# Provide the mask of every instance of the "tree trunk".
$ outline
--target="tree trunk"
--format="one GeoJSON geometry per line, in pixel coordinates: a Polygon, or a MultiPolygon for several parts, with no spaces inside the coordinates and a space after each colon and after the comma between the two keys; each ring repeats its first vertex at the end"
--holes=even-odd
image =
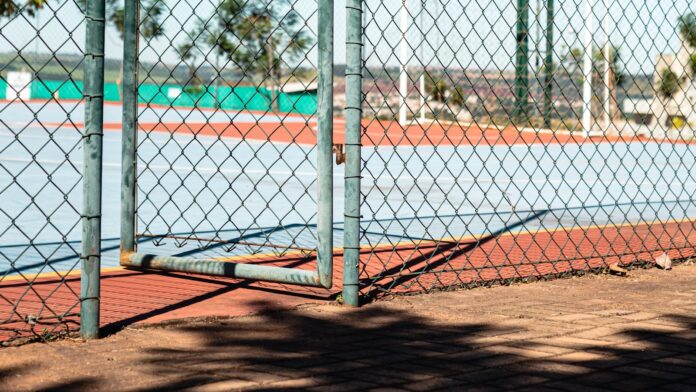
{"type": "Polygon", "coordinates": [[[617,85],[616,80],[616,73],[614,67],[609,67],[609,117],[611,122],[614,122],[620,119],[621,115],[619,110],[616,89],[617,85]]]}
{"type": "Polygon", "coordinates": [[[272,40],[272,36],[269,36],[267,43],[268,69],[269,67],[269,86],[271,101],[269,106],[272,112],[273,111],[279,112],[279,106],[277,101],[277,97],[275,92],[276,86],[275,74],[274,53],[274,49],[272,40]]]}

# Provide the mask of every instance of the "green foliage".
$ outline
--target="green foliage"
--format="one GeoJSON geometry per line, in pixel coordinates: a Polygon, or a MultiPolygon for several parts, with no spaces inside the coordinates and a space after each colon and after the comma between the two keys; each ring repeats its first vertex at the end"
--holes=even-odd
{"type": "Polygon", "coordinates": [[[561,58],[561,65],[566,72],[571,75],[580,72],[582,65],[583,50],[580,48],[574,47],[576,48],[569,48],[567,52],[561,58]]]}
{"type": "Polygon", "coordinates": [[[195,45],[195,41],[188,41],[179,45],[177,48],[180,57],[182,61],[188,67],[188,80],[184,91],[189,92],[198,91],[202,91],[202,81],[198,76],[196,72],[197,68],[195,64],[197,58],[200,51],[195,45]]]}
{"type": "Polygon", "coordinates": [[[692,53],[689,58],[688,63],[689,68],[691,73],[692,78],[696,78],[696,53],[692,53]]]}
{"type": "MultiPolygon", "coordinates": [[[[619,47],[609,44],[609,56],[610,75],[612,75],[617,86],[621,86],[625,82],[626,78],[623,68],[621,53],[619,47]]],[[[605,48],[596,48],[593,52],[593,65],[594,69],[602,72],[603,75],[605,67],[607,54],[605,48]]]]}
{"type": "Polygon", "coordinates": [[[465,99],[463,90],[461,87],[457,86],[452,91],[450,96],[449,97],[448,102],[452,105],[459,106],[457,107],[464,108],[465,106],[465,99]]]}
{"type": "MultiPolygon", "coordinates": [[[[164,0],[145,0],[141,2],[139,31],[141,36],[145,38],[156,38],[162,36],[164,32],[162,24],[162,19],[166,10],[164,0]]],[[[119,33],[122,39],[125,28],[125,11],[122,0],[105,0],[106,8],[105,12],[107,21],[109,21],[119,33]]],[[[76,0],[77,5],[83,13],[86,11],[87,0],[76,0]]]]}
{"type": "Polygon", "coordinates": [[[445,81],[441,79],[435,80],[435,77],[431,73],[426,71],[425,76],[425,89],[431,100],[439,102],[444,102],[448,91],[448,87],[445,81]]]}
{"type": "MultiPolygon", "coordinates": [[[[313,43],[299,14],[293,10],[288,0],[263,0],[252,2],[245,0],[223,0],[217,8],[212,18],[200,26],[197,30],[190,33],[184,46],[197,49],[204,58],[206,54],[200,50],[205,47],[214,49],[217,55],[221,56],[259,82],[269,79],[278,79],[284,62],[292,62],[303,56],[313,43]]],[[[189,49],[182,60],[191,60],[195,58],[189,49]]]]}
{"type": "Polygon", "coordinates": [[[667,68],[662,72],[661,77],[660,84],[658,88],[659,94],[664,98],[669,99],[673,99],[675,95],[681,86],[682,80],[671,68],[667,68]]]}
{"type": "Polygon", "coordinates": [[[38,11],[43,8],[46,0],[27,0],[23,6],[20,6],[12,0],[0,0],[0,16],[11,16],[23,13],[25,13],[31,17],[35,16],[38,11]]]}
{"type": "Polygon", "coordinates": [[[679,18],[679,31],[681,35],[685,42],[689,44],[692,48],[696,48],[696,15],[692,12],[684,15],[679,18]]]}

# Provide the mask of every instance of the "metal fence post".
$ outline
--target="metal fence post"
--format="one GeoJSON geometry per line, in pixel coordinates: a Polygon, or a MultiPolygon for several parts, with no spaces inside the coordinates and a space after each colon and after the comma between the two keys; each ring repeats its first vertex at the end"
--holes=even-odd
{"type": "Polygon", "coordinates": [[[333,141],[333,21],[334,4],[333,0],[320,0],[318,4],[318,102],[317,114],[318,118],[317,153],[318,197],[318,208],[317,225],[318,237],[317,256],[319,280],[323,287],[328,288],[332,287],[333,265],[333,141]]]}
{"type": "Polygon", "coordinates": [[[345,180],[344,225],[344,247],[343,298],[346,305],[359,306],[359,276],[358,272],[360,251],[360,199],[361,165],[362,69],[362,0],[346,0],[346,105],[345,109],[346,133],[345,145],[346,153],[345,180]]]}
{"type": "Polygon", "coordinates": [[[136,189],[137,161],[136,156],[137,134],[136,121],[137,117],[138,83],[137,75],[138,65],[138,0],[125,0],[124,35],[123,84],[122,150],[121,214],[120,248],[122,257],[136,251],[135,231],[136,223],[136,189]]]}
{"type": "Polygon", "coordinates": [[[101,224],[102,149],[103,137],[103,112],[105,0],[88,0],[86,10],[86,35],[84,95],[85,99],[85,128],[83,138],[84,162],[82,228],[81,287],[81,334],[83,338],[90,339],[98,338],[99,332],[100,293],[101,224]]]}
{"type": "Polygon", "coordinates": [[[517,0],[517,7],[516,57],[515,88],[515,113],[514,118],[519,121],[523,121],[528,122],[529,118],[528,107],[528,90],[529,86],[528,73],[528,44],[529,38],[528,34],[529,28],[528,24],[529,20],[529,0],[517,0]]]}
{"type": "Polygon", "coordinates": [[[552,102],[554,66],[553,64],[554,22],[554,0],[547,0],[546,11],[547,9],[546,22],[546,54],[544,64],[544,69],[545,73],[544,80],[544,104],[543,108],[544,112],[543,116],[544,120],[544,128],[551,129],[552,102]]]}

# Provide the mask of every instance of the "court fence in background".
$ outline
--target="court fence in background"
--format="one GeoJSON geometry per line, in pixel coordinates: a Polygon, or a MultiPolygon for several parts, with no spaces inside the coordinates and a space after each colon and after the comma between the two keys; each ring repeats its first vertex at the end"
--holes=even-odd
{"type": "MultiPolygon", "coordinates": [[[[245,86],[232,87],[228,86],[208,86],[204,89],[191,90],[182,85],[164,84],[148,84],[144,83],[139,86],[138,102],[142,104],[159,105],[187,108],[217,108],[231,110],[267,111],[272,110],[271,104],[277,104],[279,113],[297,113],[311,115],[316,112],[317,102],[316,91],[304,89],[290,92],[276,91],[272,92],[263,87],[245,86]],[[275,103],[273,96],[278,97],[275,103]]],[[[33,100],[59,100],[64,101],[73,100],[80,101],[83,97],[84,86],[82,80],[46,80],[39,78],[33,78],[29,86],[28,99],[33,100]]],[[[118,83],[104,83],[104,102],[121,102],[121,92],[122,86],[118,83]]],[[[7,100],[8,87],[4,80],[0,80],[0,100],[7,100]]],[[[10,87],[10,97],[14,99],[13,91],[10,87]]]]}
{"type": "Polygon", "coordinates": [[[656,258],[682,260],[695,256],[696,180],[696,10],[690,2],[515,0],[350,0],[339,10],[331,0],[221,0],[195,3],[184,0],[127,0],[123,3],[85,0],[18,3],[8,0],[0,12],[0,86],[0,198],[0,343],[52,338],[80,330],[84,338],[99,337],[104,231],[120,227],[118,264],[128,268],[202,274],[273,282],[292,294],[298,285],[313,287],[353,307],[384,296],[512,283],[654,266],[656,258]],[[104,128],[119,130],[121,183],[117,186],[102,176],[110,165],[104,165],[104,128]],[[119,218],[103,220],[103,198],[121,194],[119,218]],[[123,43],[123,59],[104,59],[106,37],[123,43]],[[346,38],[335,51],[334,32],[346,38]],[[17,30],[33,32],[24,37],[7,33],[17,30]],[[103,103],[121,99],[121,107],[103,103]]]}

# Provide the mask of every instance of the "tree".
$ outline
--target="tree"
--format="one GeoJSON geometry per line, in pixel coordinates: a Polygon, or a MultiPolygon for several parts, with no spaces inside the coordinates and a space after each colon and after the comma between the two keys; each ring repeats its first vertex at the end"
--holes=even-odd
{"type": "MultiPolygon", "coordinates": [[[[162,19],[165,11],[164,0],[145,0],[141,3],[140,10],[139,33],[141,37],[148,39],[158,38],[164,34],[164,29],[162,23],[162,19]]],[[[105,12],[106,19],[119,33],[120,37],[123,41],[125,29],[125,11],[122,0],[105,0],[106,7],[105,12]]],[[[122,65],[117,83],[120,95],[123,96],[122,91],[123,67],[122,65]]],[[[76,0],[78,6],[83,13],[86,11],[87,0],[76,0]]]]}
{"type": "MultiPolygon", "coordinates": [[[[205,23],[200,25],[196,31],[189,35],[187,43],[182,44],[200,48],[204,46],[212,50],[212,54],[232,63],[251,79],[256,86],[266,85],[270,91],[272,104],[278,105],[273,95],[279,88],[284,65],[295,62],[305,55],[314,41],[309,35],[301,17],[292,7],[290,0],[261,0],[253,2],[246,0],[223,0],[216,9],[214,15],[205,23]]],[[[208,53],[203,53],[205,58],[208,53]]]]}
{"type": "Polygon", "coordinates": [[[684,15],[679,18],[679,31],[681,35],[685,42],[689,44],[692,48],[696,48],[696,15],[692,11],[691,13],[684,15]]]}
{"type": "MultiPolygon", "coordinates": [[[[141,3],[140,14],[140,36],[147,39],[157,38],[164,34],[164,29],[162,23],[165,10],[164,0],[145,0],[141,3]]],[[[35,16],[43,7],[47,0],[28,0],[23,7],[17,8],[17,4],[12,0],[0,0],[0,16],[12,17],[20,14],[24,12],[30,16],[35,16]]],[[[124,22],[125,10],[121,0],[105,0],[106,10],[105,8],[106,19],[119,33],[122,40],[125,28],[124,22]]],[[[76,0],[76,4],[83,14],[86,12],[87,0],[76,0]]],[[[120,87],[122,76],[122,68],[121,74],[117,82],[120,87]]]]}
{"type": "Polygon", "coordinates": [[[452,90],[448,100],[449,104],[457,106],[462,109],[465,108],[465,102],[466,104],[465,95],[463,90],[459,85],[452,90]]]}
{"type": "Polygon", "coordinates": [[[0,16],[4,16],[8,17],[19,14],[24,12],[31,17],[35,16],[38,11],[44,7],[45,0],[27,0],[24,6],[17,7],[19,5],[13,1],[15,0],[0,0],[0,16]]]}
{"type": "MultiPolygon", "coordinates": [[[[165,9],[164,4],[164,0],[146,0],[142,3],[141,10],[141,17],[140,32],[141,36],[148,38],[153,38],[163,35],[162,19],[165,9]]],[[[0,0],[0,16],[9,17],[23,13],[23,12],[32,17],[44,7],[46,0],[27,0],[24,6],[19,7],[13,0],[0,0]]],[[[116,29],[123,39],[125,11],[121,0],[106,0],[106,18],[116,29]]],[[[81,12],[85,13],[87,0],[77,0],[76,3],[81,12]]]]}
{"type": "MultiPolygon", "coordinates": [[[[149,39],[162,36],[164,32],[162,21],[166,8],[163,0],[142,0],[140,10],[139,32],[141,37],[149,39]]],[[[105,0],[106,7],[105,12],[107,20],[119,33],[122,40],[125,28],[124,22],[125,12],[122,0],[105,0]]],[[[78,6],[83,13],[86,11],[87,0],[76,0],[78,6]]]]}
{"type": "MultiPolygon", "coordinates": [[[[682,37],[687,44],[692,48],[696,48],[696,16],[693,12],[688,14],[681,16],[679,20],[679,30],[682,37]]],[[[689,58],[688,62],[689,68],[690,73],[692,77],[696,77],[696,53],[692,53],[689,58]]]]}
{"type": "Polygon", "coordinates": [[[593,68],[597,73],[596,78],[603,81],[607,62],[609,66],[608,70],[609,74],[609,84],[607,87],[609,95],[609,117],[611,121],[617,120],[619,116],[618,102],[617,98],[616,89],[624,84],[626,77],[623,71],[623,67],[621,57],[620,48],[619,48],[608,43],[609,47],[596,49],[593,54],[593,68]],[[606,59],[608,51],[608,61],[606,59]]]}
{"type": "Polygon", "coordinates": [[[566,73],[571,77],[581,73],[583,58],[583,50],[580,48],[569,48],[567,52],[561,57],[561,66],[566,73]]]}
{"type": "Polygon", "coordinates": [[[425,73],[425,90],[429,96],[430,100],[438,102],[444,102],[446,98],[449,89],[445,81],[441,79],[436,80],[434,76],[427,70],[425,73]]]}
{"type": "Polygon", "coordinates": [[[661,76],[660,84],[658,88],[658,91],[661,96],[666,99],[673,99],[676,94],[680,88],[682,80],[671,68],[667,68],[662,71],[661,76]]]}
{"type": "Polygon", "coordinates": [[[193,93],[199,93],[202,89],[202,80],[198,77],[196,64],[199,52],[201,51],[196,51],[195,41],[187,41],[177,47],[181,61],[187,66],[188,72],[188,80],[184,89],[186,92],[193,93]]]}

